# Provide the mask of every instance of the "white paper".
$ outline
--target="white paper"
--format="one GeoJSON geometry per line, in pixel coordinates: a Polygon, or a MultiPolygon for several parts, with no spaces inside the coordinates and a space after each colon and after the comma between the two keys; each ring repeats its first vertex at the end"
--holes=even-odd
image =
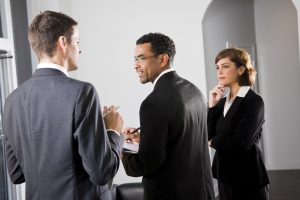
{"type": "Polygon", "coordinates": [[[123,152],[126,153],[137,153],[139,149],[139,143],[126,142],[126,140],[123,145],[123,152]]]}

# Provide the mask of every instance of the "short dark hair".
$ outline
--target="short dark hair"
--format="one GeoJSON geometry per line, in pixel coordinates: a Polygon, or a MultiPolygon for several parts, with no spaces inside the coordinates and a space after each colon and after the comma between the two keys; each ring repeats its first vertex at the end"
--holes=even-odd
{"type": "Polygon", "coordinates": [[[169,64],[172,64],[175,56],[176,52],[175,44],[172,39],[165,35],[160,33],[148,33],[139,38],[136,42],[136,45],[147,43],[150,43],[151,45],[152,51],[155,55],[164,54],[164,53],[168,54],[169,58],[169,64]]]}
{"type": "Polygon", "coordinates": [[[79,24],[75,20],[68,16],[62,13],[51,11],[44,11],[35,17],[32,22],[29,28],[28,34],[28,38],[31,46],[38,56],[41,56],[42,52],[51,57],[52,57],[54,52],[56,48],[56,42],[60,36],[65,36],[69,44],[73,33],[73,26],[79,24]]]}
{"type": "Polygon", "coordinates": [[[250,56],[246,50],[239,48],[228,48],[220,51],[217,55],[215,59],[215,63],[216,65],[218,61],[224,58],[228,58],[234,63],[237,68],[239,68],[242,66],[246,67],[245,68],[245,70],[243,74],[238,78],[238,82],[240,86],[250,86],[254,85],[256,77],[256,71],[251,63],[251,59],[250,56]]]}

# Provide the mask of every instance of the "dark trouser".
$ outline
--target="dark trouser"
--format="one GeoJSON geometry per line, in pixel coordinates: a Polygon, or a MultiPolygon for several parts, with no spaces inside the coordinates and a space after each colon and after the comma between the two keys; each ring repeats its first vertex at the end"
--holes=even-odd
{"type": "Polygon", "coordinates": [[[269,200],[269,192],[268,185],[260,188],[253,188],[246,186],[245,187],[241,186],[233,186],[221,183],[222,182],[218,182],[219,196],[219,200],[269,200]]]}

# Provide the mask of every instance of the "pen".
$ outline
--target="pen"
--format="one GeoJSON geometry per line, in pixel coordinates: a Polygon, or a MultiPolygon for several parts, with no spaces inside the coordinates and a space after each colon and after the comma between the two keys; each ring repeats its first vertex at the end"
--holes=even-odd
{"type": "MultiPolygon", "coordinates": [[[[108,112],[107,112],[103,114],[103,118],[105,118],[109,112],[109,109],[108,112]]],[[[119,106],[117,106],[116,109],[117,110],[121,107],[119,106]]]]}
{"type": "MultiPolygon", "coordinates": [[[[132,135],[133,134],[135,138],[138,134],[137,131],[141,129],[141,127],[139,127],[133,130],[133,131],[128,134],[128,135],[132,135]]],[[[132,143],[133,142],[132,139],[134,138],[129,138],[131,139],[126,139],[127,144],[128,143],[132,143]]]]}
{"type": "Polygon", "coordinates": [[[139,129],[140,131],[141,127],[139,127],[135,129],[131,132],[129,133],[131,134],[135,134],[139,129]]]}

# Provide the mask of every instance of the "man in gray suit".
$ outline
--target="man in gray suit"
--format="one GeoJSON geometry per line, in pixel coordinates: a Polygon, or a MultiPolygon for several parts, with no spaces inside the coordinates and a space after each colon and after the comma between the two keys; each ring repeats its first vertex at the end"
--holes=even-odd
{"type": "Polygon", "coordinates": [[[91,84],[73,79],[68,77],[68,71],[77,70],[79,52],[79,38],[76,21],[64,14],[50,11],[45,11],[35,17],[29,29],[29,42],[39,58],[39,64],[33,76],[10,94],[5,103],[4,114],[4,128],[7,164],[9,174],[13,183],[17,184],[26,182],[26,200],[69,200],[73,199],[84,200],[109,199],[107,183],[117,172],[119,165],[119,157],[124,139],[124,135],[120,135],[123,127],[123,119],[114,106],[104,108],[103,115],[96,90],[91,84]]]}

